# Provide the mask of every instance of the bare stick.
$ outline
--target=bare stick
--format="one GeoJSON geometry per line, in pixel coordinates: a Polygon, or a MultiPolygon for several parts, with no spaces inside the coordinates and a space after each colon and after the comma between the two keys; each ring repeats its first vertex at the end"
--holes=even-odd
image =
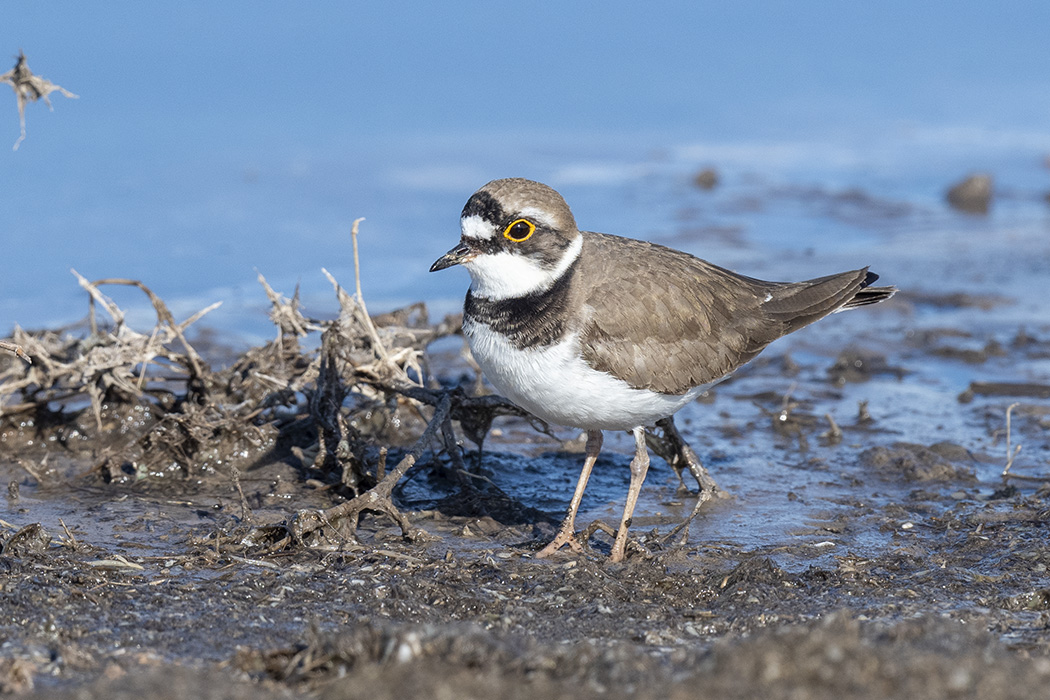
{"type": "MultiPolygon", "coordinates": [[[[124,324],[124,312],[98,289],[100,285],[123,285],[137,287],[148,297],[154,308],[158,321],[158,326],[167,325],[186,351],[186,357],[196,378],[204,375],[200,356],[186,339],[183,332],[190,322],[177,323],[165,303],[148,287],[139,280],[116,278],[108,278],[90,282],[74,270],[70,270],[77,278],[79,283],[89,294],[93,302],[96,300],[103,305],[119,327],[124,324]]],[[[217,307],[215,304],[193,316],[193,320],[198,320],[203,314],[217,307]]]]}
{"type": "Polygon", "coordinates": [[[240,480],[240,471],[235,465],[231,471],[231,476],[240,500],[241,514],[242,522],[247,523],[251,521],[251,510],[241,485],[240,480]]]}
{"type": "Polygon", "coordinates": [[[67,543],[71,549],[76,550],[79,545],[77,540],[73,534],[64,522],[63,519],[59,518],[59,522],[61,525],[67,537],[67,543]]]}
{"type": "MultiPolygon", "coordinates": [[[[376,355],[386,364],[390,364],[390,358],[385,346],[381,339],[375,326],[371,319],[363,302],[354,298],[353,302],[360,312],[360,321],[368,333],[376,355]]],[[[340,301],[341,308],[347,308],[351,298],[327,269],[322,268],[322,272],[328,279],[333,286],[340,301]]]]}
{"type": "Polygon", "coordinates": [[[364,308],[364,303],[361,283],[358,244],[359,223],[365,220],[363,217],[356,219],[353,223],[351,233],[355,274],[356,292],[357,301],[364,308]]]}
{"type": "Polygon", "coordinates": [[[364,221],[364,218],[358,218],[353,222],[351,234],[352,240],[355,275],[356,300],[362,311],[365,323],[374,342],[377,353],[385,362],[388,358],[388,354],[384,345],[381,340],[368,312],[362,294],[358,245],[358,234],[360,222],[364,221]]]}
{"type": "Polygon", "coordinates": [[[1007,432],[1006,437],[1007,459],[1002,475],[1004,478],[1008,476],[1015,458],[1021,449],[1020,443],[1011,449],[1011,416],[1012,410],[1021,404],[1015,402],[1008,407],[1006,413],[1006,428],[1007,432]]]}
{"type": "Polygon", "coordinates": [[[0,341],[0,349],[6,350],[15,354],[28,363],[32,365],[32,360],[29,355],[25,352],[21,346],[7,341],[0,341]]]}
{"type": "Polygon", "coordinates": [[[386,464],[388,452],[388,447],[384,446],[380,448],[378,461],[376,469],[376,482],[382,482],[386,475],[386,464]]]}

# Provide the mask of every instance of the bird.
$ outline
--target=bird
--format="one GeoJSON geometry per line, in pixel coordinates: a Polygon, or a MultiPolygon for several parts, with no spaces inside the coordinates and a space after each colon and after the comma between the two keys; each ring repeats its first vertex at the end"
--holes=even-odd
{"type": "Polygon", "coordinates": [[[651,242],[580,230],[565,199],[550,186],[520,177],[491,180],[470,196],[462,211],[460,242],[431,265],[431,273],[462,264],[471,277],[464,304],[462,332],[479,367],[498,393],[545,422],[586,431],[585,461],[566,515],[554,539],[534,556],[546,558],[567,545],[575,552],[584,551],[575,534],[575,520],[592,469],[602,447],[603,431],[630,431],[636,441],[624,511],[609,554],[610,563],[624,560],[632,517],[649,464],[644,428],[660,423],[667,426],[674,413],[758,355],[769,344],[832,313],[880,302],[892,296],[897,288],[871,285],[879,277],[865,268],[799,282],[772,282],[744,276],[677,250],[651,242]]]}

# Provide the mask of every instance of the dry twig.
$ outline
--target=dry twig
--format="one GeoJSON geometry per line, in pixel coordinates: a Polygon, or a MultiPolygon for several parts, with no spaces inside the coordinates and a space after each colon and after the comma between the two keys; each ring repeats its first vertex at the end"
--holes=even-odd
{"type": "Polygon", "coordinates": [[[32,365],[32,360],[20,345],[6,341],[0,340],[0,350],[5,350],[15,354],[26,362],[32,365]]]}
{"type": "Polygon", "coordinates": [[[1006,413],[1006,442],[1007,460],[1002,475],[1004,478],[1008,476],[1014,461],[1022,446],[1018,444],[1011,449],[1011,414],[1014,408],[1021,404],[1015,402],[1008,406],[1006,413]]]}
{"type": "MultiPolygon", "coordinates": [[[[180,324],[176,322],[164,303],[146,285],[134,280],[102,280],[91,283],[73,270],[79,282],[90,294],[92,331],[87,339],[73,338],[56,333],[28,334],[16,326],[13,341],[37,361],[27,369],[10,367],[0,373],[0,385],[5,396],[22,393],[23,403],[4,407],[4,414],[22,412],[84,396],[90,399],[97,425],[101,428],[101,406],[104,395],[119,395],[129,400],[138,399],[144,392],[144,374],[154,365],[168,370],[181,368],[187,375],[184,381],[196,392],[204,391],[203,377],[206,369],[199,356],[185,338],[184,331],[207,312],[219,306],[215,303],[180,324]],[[124,324],[124,314],[98,287],[104,284],[127,284],[141,289],[152,302],[158,318],[157,325],[148,334],[138,333],[124,324]],[[116,324],[111,331],[101,332],[94,317],[95,303],[103,307],[116,324]],[[167,347],[176,339],[186,351],[181,353],[167,347]]],[[[151,376],[157,383],[170,379],[155,373],[151,376]]]]}
{"type": "Polygon", "coordinates": [[[339,318],[325,322],[305,317],[299,306],[298,292],[289,300],[258,277],[272,305],[271,317],[278,329],[278,338],[264,346],[247,351],[231,367],[214,373],[186,339],[185,330],[216,304],[180,323],[173,318],[166,304],[141,281],[110,278],[92,282],[73,272],[89,296],[90,332],[82,339],[56,333],[28,334],[16,328],[13,341],[34,356],[34,365],[0,368],[0,396],[21,395],[21,402],[4,411],[49,412],[51,405],[87,397],[89,407],[62,414],[72,422],[80,411],[92,411],[101,437],[104,402],[118,419],[130,407],[149,402],[148,420],[122,444],[104,446],[96,471],[112,479],[141,478],[180,469],[187,473],[221,465],[231,470],[233,482],[241,501],[242,523],[252,518],[240,481],[240,469],[253,467],[233,462],[269,450],[264,459],[281,459],[276,447],[278,436],[295,445],[306,469],[319,470],[326,481],[353,494],[354,498],[325,511],[296,513],[283,526],[255,529],[247,540],[274,542],[270,550],[301,543],[308,535],[340,537],[348,530],[355,535],[361,511],[379,511],[396,521],[406,538],[419,535],[394,504],[393,490],[435,439],[451,457],[455,474],[469,484],[452,421],[480,448],[495,416],[524,416],[540,431],[550,431],[519,408],[497,396],[469,396],[461,390],[426,389],[424,352],[430,341],[460,331],[460,321],[455,316],[431,325],[423,303],[373,318],[363,303],[356,247],[359,220],[354,223],[356,294],[350,294],[326,271],[340,305],[339,318]],[[127,325],[124,312],[100,288],[111,283],[141,289],[153,306],[158,321],[148,333],[139,333],[127,325]],[[392,426],[399,439],[417,415],[423,422],[420,436],[394,469],[386,469],[385,426],[392,426]],[[319,351],[302,351],[298,338],[323,330],[319,351]],[[112,319],[107,325],[95,317],[99,307],[112,319]],[[371,450],[380,447],[378,465],[371,450]]]}
{"type": "Polygon", "coordinates": [[[272,552],[279,551],[294,543],[303,544],[304,538],[340,520],[346,519],[349,533],[355,533],[361,513],[365,511],[374,511],[386,514],[398,524],[404,537],[412,539],[421,534],[413,530],[409,521],[394,505],[392,499],[393,490],[404,475],[417,461],[450,414],[452,403],[450,395],[446,394],[438,406],[425,431],[408,454],[404,456],[393,471],[389,472],[376,486],[350,500],[323,511],[298,511],[286,525],[256,529],[245,540],[249,545],[273,539],[274,534],[282,531],[287,533],[267,548],[272,552]]]}
{"type": "Polygon", "coordinates": [[[76,99],[78,96],[61,87],[39,76],[33,74],[27,64],[25,55],[21,50],[13,69],[4,74],[0,75],[0,82],[10,84],[15,92],[18,107],[20,126],[20,136],[13,146],[13,150],[17,151],[22,141],[26,138],[25,115],[25,105],[29,102],[42,99],[50,110],[54,111],[49,98],[51,93],[56,91],[68,98],[76,99]]]}

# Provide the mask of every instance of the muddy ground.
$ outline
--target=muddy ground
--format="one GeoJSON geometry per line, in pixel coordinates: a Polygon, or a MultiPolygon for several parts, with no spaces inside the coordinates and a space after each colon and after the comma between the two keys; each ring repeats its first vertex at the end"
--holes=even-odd
{"type": "MultiPolygon", "coordinates": [[[[452,423],[464,456],[432,439],[395,490],[393,503],[409,518],[409,539],[387,514],[364,512],[355,533],[334,523],[275,544],[293,514],[339,507],[378,476],[378,446],[389,446],[388,471],[413,447],[436,408],[392,393],[376,396],[346,378],[347,445],[319,444],[309,381],[296,386],[308,399],[284,395],[282,413],[242,386],[234,397],[233,380],[313,360],[325,350],[293,347],[229,362],[223,402],[196,427],[185,419],[206,409],[187,388],[129,396],[112,389],[63,397],[29,388],[7,400],[0,437],[0,474],[8,485],[0,557],[0,690],[32,698],[397,698],[540,697],[731,698],[1044,698],[1050,685],[1050,467],[1050,406],[1044,386],[1020,371],[1014,383],[1000,381],[1015,368],[1050,355],[1050,328],[980,332],[958,327],[917,334],[910,319],[924,303],[972,308],[974,299],[901,295],[876,313],[868,332],[840,326],[805,331],[798,345],[778,347],[678,416],[679,426],[731,497],[707,503],[684,540],[663,538],[689,511],[694,500],[662,460],[654,459],[625,563],[607,564],[608,537],[595,535],[586,554],[538,560],[531,556],[552,537],[578,472],[580,442],[568,430],[546,435],[520,416],[496,417],[480,463],[460,421],[452,423]],[[929,368],[990,377],[956,396],[937,386],[929,368]],[[1023,446],[1006,479],[1006,408],[1012,404],[1010,441],[1023,446]],[[181,442],[171,437],[171,421],[185,429],[181,442]]],[[[626,489],[630,448],[626,438],[610,437],[579,521],[615,521],[626,489]]],[[[433,390],[478,388],[454,335],[436,343],[429,359],[433,390]]],[[[0,359],[12,378],[23,371],[13,355],[0,359]]]]}

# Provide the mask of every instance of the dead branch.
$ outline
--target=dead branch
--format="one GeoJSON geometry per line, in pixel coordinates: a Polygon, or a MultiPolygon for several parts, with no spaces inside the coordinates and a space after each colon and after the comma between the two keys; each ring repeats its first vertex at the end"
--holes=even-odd
{"type": "Polygon", "coordinates": [[[43,408],[52,402],[62,402],[78,397],[87,397],[101,433],[102,403],[105,396],[118,396],[130,401],[138,400],[147,389],[145,382],[148,375],[155,384],[171,380],[160,371],[183,370],[186,376],[180,380],[197,393],[203,392],[206,368],[183,334],[187,327],[219,304],[214,304],[181,323],[176,322],[164,302],[140,281],[119,279],[90,282],[73,270],[81,286],[90,294],[91,334],[86,338],[75,338],[56,333],[29,334],[16,326],[12,343],[37,360],[29,368],[8,367],[0,373],[0,399],[20,392],[23,401],[16,405],[3,407],[6,414],[43,408]],[[151,300],[158,317],[157,325],[147,334],[136,332],[124,323],[124,312],[98,289],[102,284],[124,284],[138,287],[151,300]],[[102,332],[95,318],[95,304],[104,308],[115,324],[111,331],[102,332]],[[177,352],[168,345],[177,340],[186,352],[177,352]]]}
{"type": "Polygon", "coordinates": [[[351,232],[354,266],[355,273],[356,301],[361,311],[364,322],[374,342],[374,346],[380,358],[384,361],[388,359],[385,348],[379,337],[365,304],[362,292],[360,272],[360,264],[358,246],[358,238],[359,224],[365,219],[359,218],[353,222],[351,232]]]}
{"type": "MultiPolygon", "coordinates": [[[[455,474],[467,478],[453,420],[480,449],[495,416],[515,416],[529,419],[537,429],[549,434],[549,428],[499,396],[470,396],[462,389],[426,389],[425,350],[432,340],[460,331],[458,316],[431,325],[422,303],[373,318],[366,309],[357,274],[357,294],[350,294],[325,270],[341,307],[338,319],[322,321],[306,317],[300,308],[297,290],[290,300],[271,288],[260,273],[259,281],[271,303],[271,318],[279,331],[276,340],[245,352],[231,367],[214,373],[186,339],[185,330],[215,306],[211,306],[179,324],[163,301],[139,280],[111,278],[92,282],[73,271],[89,298],[89,328],[86,338],[51,332],[29,334],[16,328],[12,343],[34,357],[34,365],[0,366],[0,398],[20,393],[22,403],[4,410],[48,411],[49,403],[87,397],[89,409],[102,436],[103,404],[120,419],[120,411],[148,400],[153,405],[148,422],[122,444],[104,446],[96,460],[97,472],[114,479],[142,478],[172,471],[223,465],[232,471],[251,467],[234,463],[233,455],[281,457],[274,447],[279,438],[291,435],[301,463],[328,484],[345,488],[354,498],[327,510],[295,513],[281,526],[255,529],[245,543],[275,542],[270,550],[303,543],[304,538],[355,535],[361,512],[370,510],[384,514],[398,524],[406,538],[420,535],[393,502],[394,488],[435,440],[451,457],[455,474]],[[136,287],[150,300],[157,318],[154,327],[144,334],[128,326],[125,312],[101,290],[109,283],[136,287]],[[400,441],[416,421],[420,437],[392,471],[386,468],[387,430],[400,441]],[[322,330],[320,349],[303,352],[299,338],[322,330]],[[100,308],[109,318],[104,322],[96,317],[100,308]],[[375,464],[375,447],[379,447],[379,464],[375,464]]],[[[232,472],[235,487],[240,484],[238,471],[232,472]]],[[[249,512],[242,496],[242,515],[249,512]]]]}
{"type": "Polygon", "coordinates": [[[302,545],[305,537],[328,527],[341,520],[345,520],[349,533],[355,533],[361,513],[371,511],[383,513],[395,521],[401,529],[404,537],[412,539],[420,534],[413,530],[407,517],[394,506],[392,498],[393,491],[399,481],[418,460],[427,446],[448,418],[452,405],[451,395],[446,394],[438,405],[425,430],[410,452],[402,458],[394,470],[390,472],[371,489],[348,501],[322,511],[297,511],[285,525],[257,528],[243,540],[249,545],[272,540],[276,532],[287,533],[267,548],[269,552],[280,551],[293,544],[302,545]]]}
{"type": "Polygon", "coordinates": [[[367,478],[362,467],[352,463],[357,460],[355,454],[360,451],[357,432],[350,424],[348,416],[343,410],[343,404],[350,390],[344,382],[337,345],[339,341],[338,327],[334,326],[323,333],[319,368],[315,390],[309,394],[310,414],[317,428],[319,448],[313,466],[323,471],[337,471],[341,472],[340,481],[356,495],[362,492],[362,481],[367,478]]]}
{"type": "Polygon", "coordinates": [[[257,277],[271,303],[270,319],[277,326],[279,339],[294,339],[308,335],[311,330],[321,330],[321,326],[306,319],[299,310],[299,290],[297,285],[293,298],[289,299],[274,291],[260,272],[257,277]]]}
{"type": "Polygon", "coordinates": [[[1006,463],[1001,475],[1005,478],[1008,477],[1013,464],[1016,457],[1022,448],[1021,443],[1011,447],[1011,414],[1013,410],[1021,404],[1016,402],[1009,405],[1006,411],[1006,463]]]}
{"type": "Polygon", "coordinates": [[[32,360],[22,347],[14,343],[0,340],[0,350],[3,350],[11,352],[15,354],[26,362],[32,365],[32,360]]]}
{"type": "Polygon", "coordinates": [[[18,109],[20,125],[20,136],[13,146],[13,150],[17,151],[21,143],[26,138],[25,109],[27,102],[35,102],[41,98],[51,111],[54,110],[49,98],[51,93],[56,91],[68,98],[75,99],[79,97],[60,86],[32,73],[28,66],[24,53],[20,52],[13,69],[4,74],[0,75],[0,82],[10,84],[15,92],[18,109]]]}
{"type": "Polygon", "coordinates": [[[500,416],[514,416],[527,420],[537,431],[556,439],[549,427],[544,423],[508,400],[496,395],[470,396],[457,388],[450,391],[429,389],[411,384],[401,384],[394,382],[374,381],[374,385],[386,391],[396,393],[423,404],[437,406],[447,395],[452,397],[451,419],[459,422],[466,436],[480,448],[493,420],[500,416]]]}
{"type": "Polygon", "coordinates": [[[71,270],[81,284],[90,294],[90,306],[89,310],[93,333],[97,333],[94,307],[96,300],[103,304],[117,325],[117,334],[124,329],[124,315],[115,304],[99,291],[100,285],[120,285],[133,286],[141,290],[149,299],[157,315],[158,322],[151,335],[147,348],[152,345],[162,327],[167,327],[173,336],[178,339],[186,352],[185,356],[191,371],[190,381],[203,388],[202,378],[204,373],[200,356],[188,342],[183,332],[186,328],[209,312],[221,306],[221,302],[217,302],[196,313],[181,324],[177,323],[164,302],[153,291],[140,281],[120,278],[110,278],[89,282],[75,271],[71,270]]]}

